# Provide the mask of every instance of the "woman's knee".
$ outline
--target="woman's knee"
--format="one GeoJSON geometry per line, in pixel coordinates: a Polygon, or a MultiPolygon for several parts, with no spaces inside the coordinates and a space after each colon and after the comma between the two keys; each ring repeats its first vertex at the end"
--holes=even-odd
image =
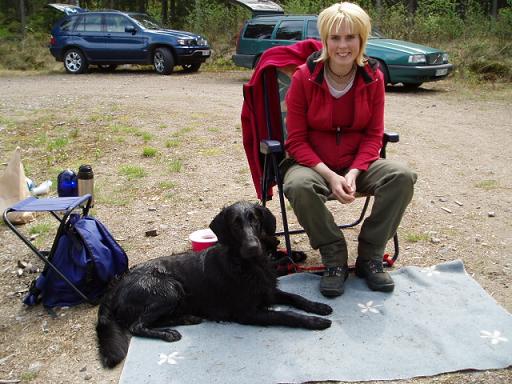
{"type": "Polygon", "coordinates": [[[325,194],[329,188],[317,179],[319,178],[314,174],[303,169],[298,169],[295,173],[293,169],[286,175],[283,186],[284,194],[291,200],[297,198],[304,199],[311,198],[314,196],[325,194]]]}
{"type": "Polygon", "coordinates": [[[412,193],[414,189],[414,185],[417,179],[417,174],[405,165],[401,165],[395,169],[392,175],[391,181],[395,186],[394,190],[399,191],[405,195],[412,193]]]}

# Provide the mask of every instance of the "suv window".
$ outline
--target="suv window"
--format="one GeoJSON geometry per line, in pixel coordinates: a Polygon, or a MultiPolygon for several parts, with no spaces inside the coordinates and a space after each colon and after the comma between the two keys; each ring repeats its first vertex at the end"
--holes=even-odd
{"type": "Polygon", "coordinates": [[[75,31],[80,32],[98,32],[102,31],[102,15],[83,15],[77,23],[75,31]]]}
{"type": "Polygon", "coordinates": [[[119,15],[109,14],[105,16],[106,18],[105,23],[106,21],[106,28],[107,32],[125,32],[125,27],[128,26],[132,26],[133,24],[129,22],[129,20],[125,17],[121,15],[119,15]]]}
{"type": "Polygon", "coordinates": [[[244,34],[244,38],[265,39],[270,39],[276,23],[268,22],[264,23],[249,24],[246,29],[244,34]]]}
{"type": "Polygon", "coordinates": [[[72,28],[73,24],[76,19],[77,18],[67,18],[69,19],[65,19],[63,23],[62,23],[60,27],[61,31],[66,32],[68,32],[72,30],[72,28]]]}
{"type": "Polygon", "coordinates": [[[303,26],[303,20],[290,20],[288,21],[284,21],[280,24],[276,33],[276,39],[281,40],[302,40],[303,26]]]}
{"type": "Polygon", "coordinates": [[[320,40],[320,37],[318,29],[316,20],[309,20],[307,23],[306,34],[306,38],[311,38],[320,40]]]}

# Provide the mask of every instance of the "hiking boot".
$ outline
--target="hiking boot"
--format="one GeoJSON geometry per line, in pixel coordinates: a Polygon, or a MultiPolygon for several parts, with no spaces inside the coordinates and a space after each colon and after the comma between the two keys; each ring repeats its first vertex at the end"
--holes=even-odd
{"type": "Polygon", "coordinates": [[[348,267],[346,266],[330,267],[326,268],[320,282],[320,293],[326,297],[334,297],[342,295],[344,292],[344,283],[348,276],[348,267]]]}
{"type": "Polygon", "coordinates": [[[383,269],[382,261],[378,260],[361,260],[359,257],[356,261],[355,272],[358,277],[367,279],[365,280],[369,288],[374,291],[391,292],[394,288],[394,283],[389,273],[385,272],[383,269]]]}

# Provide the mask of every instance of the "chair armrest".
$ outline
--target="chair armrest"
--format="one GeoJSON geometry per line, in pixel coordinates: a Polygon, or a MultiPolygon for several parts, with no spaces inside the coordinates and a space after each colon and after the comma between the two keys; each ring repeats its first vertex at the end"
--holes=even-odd
{"type": "Polygon", "coordinates": [[[267,155],[267,154],[276,153],[282,153],[283,151],[282,147],[280,142],[276,140],[261,140],[260,143],[260,153],[267,155]]]}
{"type": "Polygon", "coordinates": [[[384,146],[387,142],[394,143],[399,142],[399,134],[395,132],[386,132],[388,131],[384,132],[384,146]]]}
{"type": "Polygon", "coordinates": [[[380,157],[382,158],[386,158],[386,152],[387,144],[390,143],[395,143],[399,142],[399,134],[395,132],[391,132],[385,131],[387,132],[384,132],[383,140],[383,144],[380,153],[380,157]]]}

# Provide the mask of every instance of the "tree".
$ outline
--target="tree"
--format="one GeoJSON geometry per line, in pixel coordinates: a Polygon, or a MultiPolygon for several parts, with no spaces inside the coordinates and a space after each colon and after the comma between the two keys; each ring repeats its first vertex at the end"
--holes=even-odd
{"type": "Polygon", "coordinates": [[[26,22],[25,5],[24,0],[19,0],[19,11],[21,24],[22,34],[24,38],[26,34],[26,22]]]}

